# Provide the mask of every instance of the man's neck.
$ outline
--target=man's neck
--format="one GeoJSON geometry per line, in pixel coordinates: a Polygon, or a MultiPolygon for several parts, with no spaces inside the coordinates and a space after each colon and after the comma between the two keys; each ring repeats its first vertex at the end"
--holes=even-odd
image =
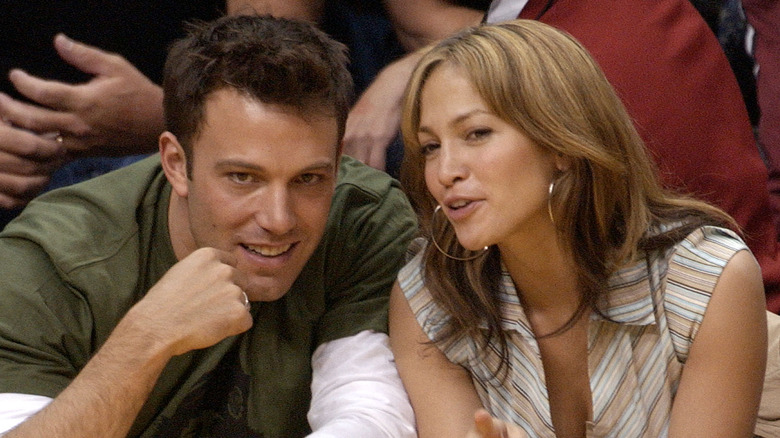
{"type": "Polygon", "coordinates": [[[175,191],[172,191],[169,202],[168,213],[168,226],[171,243],[175,255],[178,260],[181,260],[198,248],[190,231],[187,204],[187,200],[177,195],[175,191]]]}

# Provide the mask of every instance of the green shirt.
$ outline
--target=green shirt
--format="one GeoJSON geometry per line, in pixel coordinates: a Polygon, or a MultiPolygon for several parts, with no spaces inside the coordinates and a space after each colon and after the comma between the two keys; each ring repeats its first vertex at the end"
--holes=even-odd
{"type": "MultiPolygon", "coordinates": [[[[157,155],[136,164],[71,187],[50,192],[31,202],[25,211],[0,236],[0,393],[24,393],[55,397],[74,379],[131,306],[143,298],[145,294],[176,261],[168,235],[167,210],[171,189],[161,169],[157,155]]],[[[288,293],[279,301],[253,304],[254,327],[244,334],[223,340],[215,346],[174,357],[168,364],[128,436],[159,436],[184,411],[203,412],[198,399],[212,396],[214,378],[224,377],[226,364],[232,373],[221,411],[241,414],[244,422],[261,437],[299,437],[309,432],[306,416],[310,400],[311,355],[319,344],[366,330],[386,331],[387,294],[403,261],[404,251],[417,226],[412,211],[396,180],[344,156],[324,237],[288,293]]],[[[195,432],[199,426],[193,423],[184,428],[195,432]]],[[[176,433],[187,435],[181,426],[176,433]]]]}

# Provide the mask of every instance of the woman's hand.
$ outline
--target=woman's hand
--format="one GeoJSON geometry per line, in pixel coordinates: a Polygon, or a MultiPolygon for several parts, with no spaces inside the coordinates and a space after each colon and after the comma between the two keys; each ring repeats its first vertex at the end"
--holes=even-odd
{"type": "Polygon", "coordinates": [[[527,433],[518,426],[498,419],[493,417],[484,409],[478,409],[474,415],[474,427],[466,436],[466,438],[528,438],[527,433]]]}

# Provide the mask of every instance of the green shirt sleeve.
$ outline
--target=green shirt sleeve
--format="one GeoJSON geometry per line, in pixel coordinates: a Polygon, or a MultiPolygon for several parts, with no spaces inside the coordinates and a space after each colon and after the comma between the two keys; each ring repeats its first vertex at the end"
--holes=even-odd
{"type": "Polygon", "coordinates": [[[68,385],[110,334],[123,315],[145,292],[145,262],[152,251],[149,243],[140,244],[144,224],[153,222],[164,181],[157,157],[153,157],[139,163],[83,183],[43,194],[30,203],[22,214],[9,224],[0,235],[0,392],[17,392],[54,397],[68,385]]]}
{"type": "Polygon", "coordinates": [[[409,202],[396,181],[370,168],[348,160],[341,166],[344,176],[332,208],[334,220],[338,220],[337,232],[327,237],[324,279],[325,289],[325,314],[321,317],[316,333],[318,344],[357,333],[364,330],[387,331],[387,305],[389,293],[398,271],[403,264],[405,251],[417,228],[415,217],[409,202]]]}
{"type": "Polygon", "coordinates": [[[82,295],[64,283],[44,252],[35,243],[22,239],[3,238],[0,242],[0,263],[2,299],[0,308],[0,393],[12,392],[41,395],[53,398],[67,386],[89,359],[91,352],[91,336],[92,328],[90,313],[82,295]]]}

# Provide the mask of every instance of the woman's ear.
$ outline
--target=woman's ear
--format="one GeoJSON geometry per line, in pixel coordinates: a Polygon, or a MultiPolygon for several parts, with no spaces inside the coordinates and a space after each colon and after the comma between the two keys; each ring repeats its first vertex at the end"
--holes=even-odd
{"type": "Polygon", "coordinates": [[[159,149],[161,162],[164,172],[174,191],[179,197],[186,198],[188,191],[187,158],[181,145],[175,135],[166,131],[159,137],[159,149]]]}
{"type": "Polygon", "coordinates": [[[571,158],[560,153],[555,154],[554,162],[557,170],[562,173],[568,171],[571,166],[571,158]]]}

